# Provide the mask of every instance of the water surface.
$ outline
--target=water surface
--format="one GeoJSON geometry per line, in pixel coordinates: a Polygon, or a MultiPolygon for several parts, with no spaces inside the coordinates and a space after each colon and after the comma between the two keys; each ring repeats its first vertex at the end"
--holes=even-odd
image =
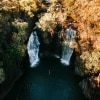
{"type": "Polygon", "coordinates": [[[11,91],[5,98],[4,100],[86,100],[82,93],[80,88],[79,87],[79,81],[81,81],[81,78],[79,76],[75,75],[74,70],[69,66],[65,66],[61,64],[59,59],[55,58],[42,58],[37,66],[38,67],[32,68],[28,68],[27,70],[21,79],[16,83],[14,87],[11,91]]]}

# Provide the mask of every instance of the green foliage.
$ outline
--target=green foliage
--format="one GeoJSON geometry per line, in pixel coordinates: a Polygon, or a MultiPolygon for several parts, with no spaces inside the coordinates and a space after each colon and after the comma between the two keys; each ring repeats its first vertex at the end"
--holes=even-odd
{"type": "Polygon", "coordinates": [[[5,61],[4,66],[5,67],[11,67],[18,66],[22,60],[23,55],[21,53],[15,44],[10,44],[12,45],[8,47],[6,53],[4,57],[4,63],[5,61]]]}
{"type": "Polygon", "coordinates": [[[25,21],[24,23],[21,19],[17,19],[13,22],[12,23],[12,24],[14,28],[15,29],[17,29],[15,30],[13,30],[12,34],[12,38],[11,42],[8,46],[4,57],[4,61],[5,63],[4,62],[5,67],[9,67],[20,66],[20,62],[21,63],[23,58],[25,55],[26,47],[25,42],[27,38],[26,31],[28,25],[25,21]],[[15,31],[17,30],[17,32],[15,31]]]}

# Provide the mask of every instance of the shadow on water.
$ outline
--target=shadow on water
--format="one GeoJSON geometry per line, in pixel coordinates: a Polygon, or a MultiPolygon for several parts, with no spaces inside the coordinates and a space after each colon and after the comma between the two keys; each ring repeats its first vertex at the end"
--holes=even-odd
{"type": "Polygon", "coordinates": [[[81,91],[78,84],[81,80],[81,78],[74,74],[74,69],[69,66],[65,66],[60,63],[60,59],[54,58],[50,58],[46,57],[48,58],[41,58],[40,63],[36,66],[38,67],[32,68],[28,68],[27,70],[21,79],[16,83],[14,87],[11,91],[5,98],[4,100],[86,100],[81,91]]]}

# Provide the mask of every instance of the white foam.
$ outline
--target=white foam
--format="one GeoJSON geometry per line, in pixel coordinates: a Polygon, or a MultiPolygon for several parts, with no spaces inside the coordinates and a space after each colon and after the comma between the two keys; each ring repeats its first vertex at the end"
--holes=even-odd
{"type": "Polygon", "coordinates": [[[29,40],[27,46],[28,53],[30,62],[30,67],[35,67],[39,61],[38,52],[39,54],[39,46],[40,44],[38,39],[37,32],[35,31],[33,32],[32,32],[29,38],[29,40]]]}

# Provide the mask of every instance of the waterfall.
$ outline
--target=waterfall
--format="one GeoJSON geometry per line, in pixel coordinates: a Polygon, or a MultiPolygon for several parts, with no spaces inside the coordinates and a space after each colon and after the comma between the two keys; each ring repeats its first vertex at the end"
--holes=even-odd
{"type": "Polygon", "coordinates": [[[62,49],[62,53],[61,62],[66,65],[70,65],[70,60],[73,53],[74,49],[71,45],[74,41],[75,43],[76,32],[77,31],[73,30],[71,26],[69,28],[65,30],[65,32],[66,36],[64,41],[64,45],[62,49]]]}
{"type": "Polygon", "coordinates": [[[35,31],[33,31],[30,36],[29,39],[27,46],[28,53],[30,62],[30,66],[32,67],[36,67],[35,66],[39,61],[38,52],[39,54],[39,46],[40,44],[38,39],[37,32],[35,31]]]}

